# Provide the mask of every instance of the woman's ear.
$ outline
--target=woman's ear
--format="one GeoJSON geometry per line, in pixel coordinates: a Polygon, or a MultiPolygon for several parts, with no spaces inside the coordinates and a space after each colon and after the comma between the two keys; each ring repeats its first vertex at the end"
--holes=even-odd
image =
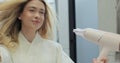
{"type": "Polygon", "coordinates": [[[21,13],[18,17],[19,20],[22,20],[22,15],[21,13]]]}
{"type": "Polygon", "coordinates": [[[21,16],[19,16],[18,19],[21,20],[21,16]]]}

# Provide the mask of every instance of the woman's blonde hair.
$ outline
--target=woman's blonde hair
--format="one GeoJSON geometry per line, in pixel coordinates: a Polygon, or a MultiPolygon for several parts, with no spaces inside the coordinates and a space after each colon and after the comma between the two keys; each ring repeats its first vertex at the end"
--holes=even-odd
{"type": "MultiPolygon", "coordinates": [[[[0,5],[0,20],[1,24],[3,22],[2,26],[0,30],[0,43],[6,46],[11,50],[15,48],[13,47],[17,48],[15,47],[19,44],[18,39],[18,35],[21,29],[21,22],[18,18],[19,16],[23,11],[26,4],[30,1],[32,0],[13,0],[11,1],[7,1],[1,4],[0,5]]],[[[53,23],[51,18],[54,18],[54,14],[53,16],[51,9],[50,8],[44,0],[38,0],[44,3],[43,4],[45,5],[46,12],[45,16],[45,20],[43,24],[39,30],[40,35],[45,39],[52,39],[53,35],[52,37],[53,32],[52,34],[53,31],[52,30],[52,25],[53,23]]]]}

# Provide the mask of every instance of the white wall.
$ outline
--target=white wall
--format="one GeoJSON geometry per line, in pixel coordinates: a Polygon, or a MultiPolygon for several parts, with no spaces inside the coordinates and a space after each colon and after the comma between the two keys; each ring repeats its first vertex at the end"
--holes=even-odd
{"type": "Polygon", "coordinates": [[[65,52],[69,55],[69,22],[68,18],[69,20],[68,11],[68,0],[45,0],[50,3],[54,10],[55,8],[57,15],[58,19],[57,24],[57,29],[54,29],[56,38],[54,39],[57,41],[62,45],[65,52]]]}
{"type": "Polygon", "coordinates": [[[59,28],[58,26],[59,35],[59,39],[60,45],[61,43],[63,47],[65,52],[69,55],[69,22],[68,9],[68,0],[57,0],[57,7],[58,19],[59,21],[58,22],[59,28]]]}
{"type": "Polygon", "coordinates": [[[0,0],[0,2],[3,2],[5,0],[0,0]]]}
{"type": "Polygon", "coordinates": [[[115,8],[116,4],[116,0],[98,0],[98,13],[99,19],[98,17],[99,21],[99,26],[98,24],[99,29],[100,29],[111,32],[115,32],[116,34],[117,30],[117,26],[116,15],[116,9],[115,8]]]}

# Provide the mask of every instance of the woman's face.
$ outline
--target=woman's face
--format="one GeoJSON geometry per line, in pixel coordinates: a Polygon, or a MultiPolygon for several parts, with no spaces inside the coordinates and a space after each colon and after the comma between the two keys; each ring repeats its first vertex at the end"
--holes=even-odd
{"type": "Polygon", "coordinates": [[[22,28],[27,29],[25,30],[30,29],[37,31],[42,25],[44,21],[45,17],[45,6],[41,1],[37,0],[31,0],[31,1],[27,3],[27,4],[24,8],[23,12],[20,14],[19,18],[22,22],[22,28]]]}

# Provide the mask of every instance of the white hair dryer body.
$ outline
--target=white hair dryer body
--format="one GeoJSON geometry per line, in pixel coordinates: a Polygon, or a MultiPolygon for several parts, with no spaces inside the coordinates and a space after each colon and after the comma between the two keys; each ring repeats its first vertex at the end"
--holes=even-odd
{"type": "Polygon", "coordinates": [[[102,49],[99,55],[98,59],[100,59],[102,57],[107,56],[107,55],[109,51],[109,50],[113,50],[118,51],[120,50],[120,35],[114,33],[103,31],[90,28],[82,29],[76,28],[78,29],[74,29],[73,32],[75,32],[76,35],[81,36],[86,39],[91,41],[97,44],[102,47],[102,49]]]}

